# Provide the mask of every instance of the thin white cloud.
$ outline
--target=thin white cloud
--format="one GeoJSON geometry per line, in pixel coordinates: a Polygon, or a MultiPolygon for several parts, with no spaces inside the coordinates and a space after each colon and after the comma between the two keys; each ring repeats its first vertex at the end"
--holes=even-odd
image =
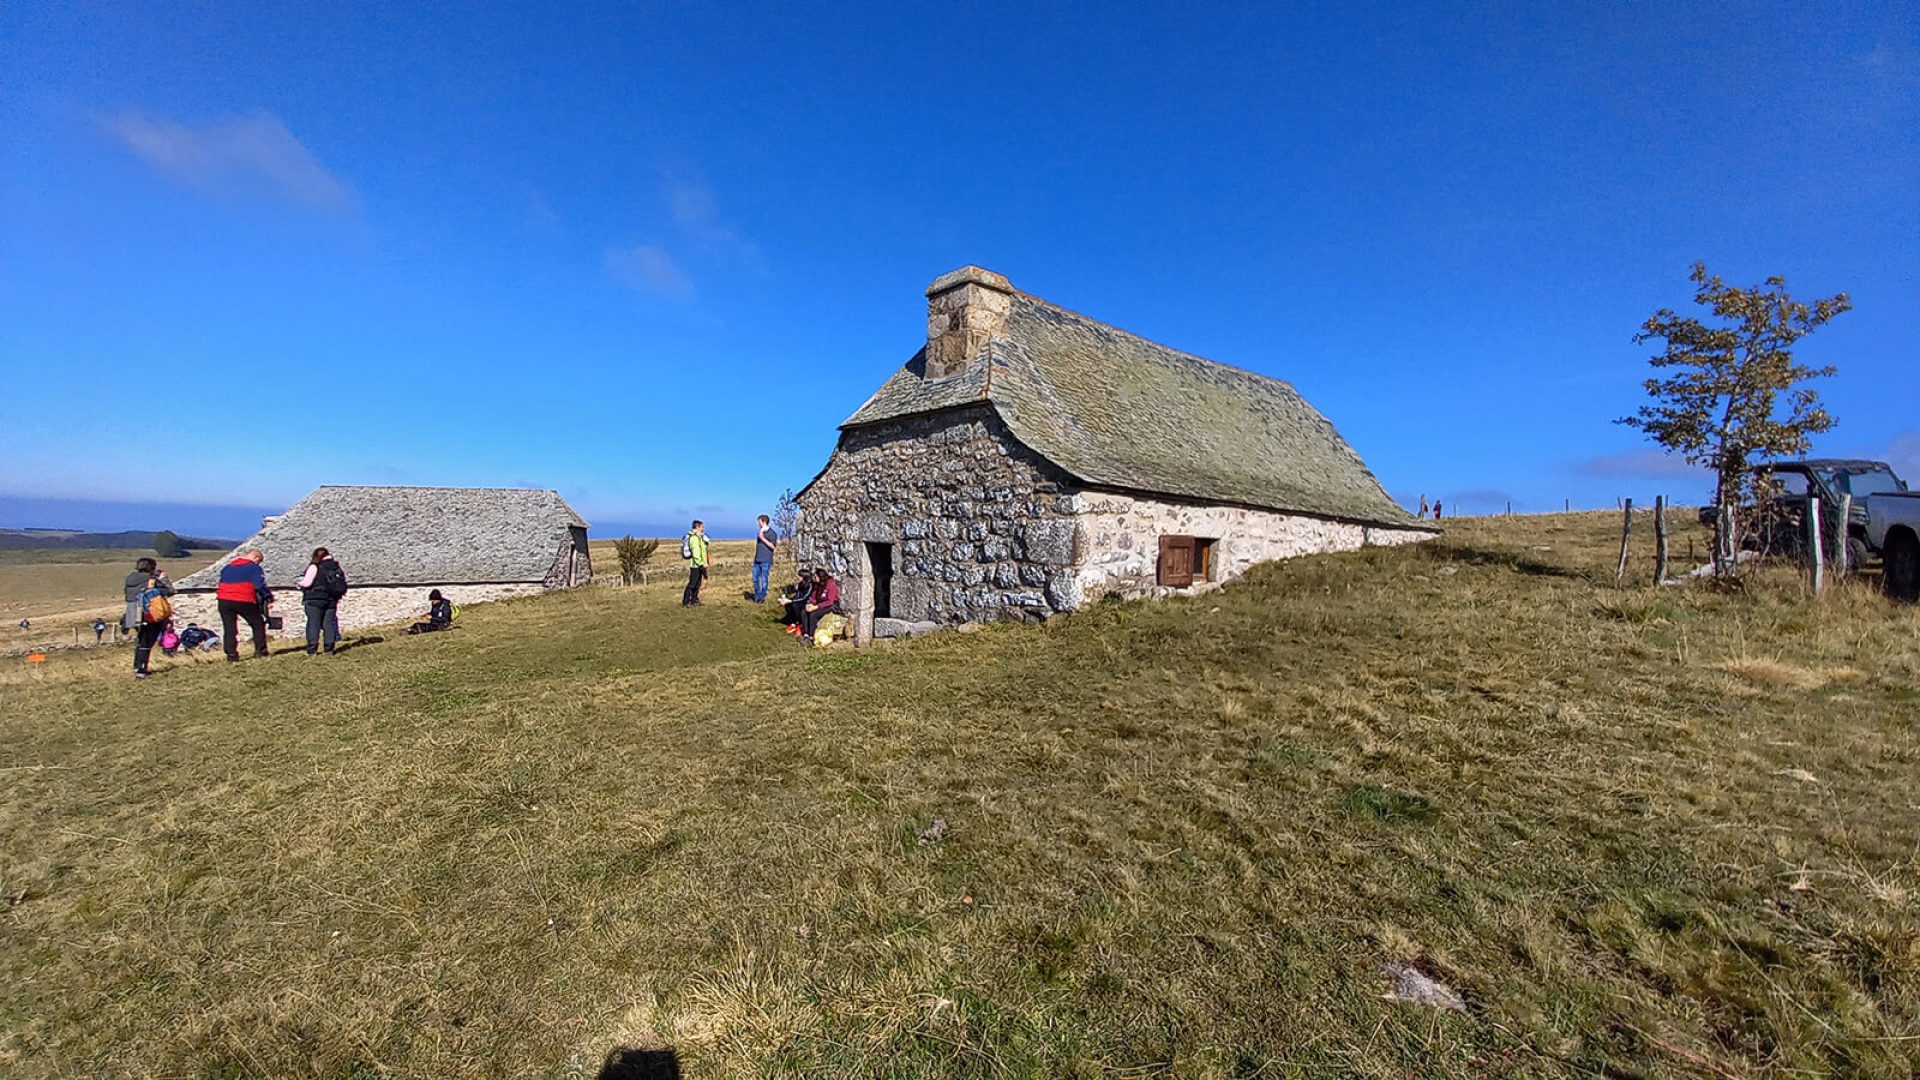
{"type": "Polygon", "coordinates": [[[1920,429],[1901,432],[1896,435],[1887,446],[1882,456],[1891,466],[1897,475],[1912,486],[1920,487],[1920,429]]]}
{"type": "Polygon", "coordinates": [[[648,244],[628,249],[607,250],[604,261],[607,270],[622,282],[642,291],[677,300],[691,299],[695,292],[693,283],[661,246],[648,244]]]}
{"type": "Polygon", "coordinates": [[[215,120],[196,126],[138,113],[123,113],[103,118],[103,125],[129,150],[170,180],[218,195],[265,193],[331,211],[352,212],[358,203],[350,188],[325,168],[275,114],[258,110],[247,114],[215,120]]]}
{"type": "Polygon", "coordinates": [[[712,191],[705,186],[668,173],[666,177],[668,203],[672,220],[687,242],[702,254],[710,257],[735,260],[758,272],[763,266],[758,246],[721,217],[712,191]]]}
{"type": "Polygon", "coordinates": [[[1680,456],[1650,447],[1645,447],[1612,454],[1603,455],[1577,462],[1573,470],[1582,475],[1594,477],[1610,477],[1649,478],[1657,477],[1698,478],[1708,475],[1706,470],[1687,462],[1680,456]]]}

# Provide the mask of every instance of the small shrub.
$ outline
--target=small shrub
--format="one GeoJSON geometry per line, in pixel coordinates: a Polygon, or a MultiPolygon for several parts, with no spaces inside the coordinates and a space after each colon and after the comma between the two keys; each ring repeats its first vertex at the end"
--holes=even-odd
{"type": "Polygon", "coordinates": [[[620,563],[623,584],[631,585],[640,582],[644,565],[649,562],[659,546],[659,539],[637,539],[629,535],[615,541],[615,551],[620,563]]]}

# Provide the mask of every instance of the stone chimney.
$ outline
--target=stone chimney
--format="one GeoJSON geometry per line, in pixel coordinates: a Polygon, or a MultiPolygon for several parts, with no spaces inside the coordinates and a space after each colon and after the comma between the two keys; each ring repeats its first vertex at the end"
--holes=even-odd
{"type": "Polygon", "coordinates": [[[1003,329],[1011,308],[1013,290],[1006,277],[971,264],[938,277],[928,288],[928,326],[924,379],[931,380],[946,378],[963,372],[983,350],[988,340],[1003,329]]]}

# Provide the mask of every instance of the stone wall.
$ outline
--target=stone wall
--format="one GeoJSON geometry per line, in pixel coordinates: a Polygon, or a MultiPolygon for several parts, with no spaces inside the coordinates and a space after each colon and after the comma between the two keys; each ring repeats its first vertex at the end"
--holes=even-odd
{"type": "MultiPolygon", "coordinates": [[[[427,593],[435,586],[425,585],[353,587],[339,605],[338,615],[343,635],[374,626],[423,619],[428,608],[427,593]]],[[[510,584],[506,585],[454,585],[438,587],[457,607],[547,591],[539,584],[510,584]]],[[[181,593],[174,597],[176,628],[184,629],[189,622],[218,631],[221,625],[213,592],[181,593]]],[[[276,590],[272,613],[284,617],[284,627],[272,635],[278,637],[304,638],[305,618],[297,589],[276,590]]],[[[239,628],[243,647],[250,634],[243,623],[239,628]]]]}
{"type": "Polygon", "coordinates": [[[569,527],[566,531],[566,537],[561,543],[553,565],[548,572],[545,583],[548,588],[561,588],[583,586],[591,583],[592,577],[590,552],[586,529],[579,527],[569,527]]]}
{"type": "Polygon", "coordinates": [[[1128,596],[1181,594],[1200,591],[1240,576],[1257,563],[1309,554],[1349,550],[1365,546],[1389,546],[1428,539],[1435,534],[1423,530],[1383,528],[1261,510],[1201,504],[1186,504],[1122,493],[1086,492],[1078,498],[1079,526],[1086,556],[1078,568],[1077,583],[1081,595],[1089,601],[1113,594],[1128,596]],[[1159,538],[1164,535],[1188,535],[1216,540],[1212,578],[1187,588],[1171,589],[1157,585],[1159,538]]]}
{"type": "Polygon", "coordinates": [[[863,638],[874,615],[867,543],[892,544],[891,619],[883,628],[904,632],[915,624],[1043,618],[1110,595],[1137,596],[1201,591],[1240,576],[1257,563],[1301,555],[1423,540],[1434,534],[1423,530],[1380,528],[1290,514],[1089,490],[1017,441],[989,405],[982,404],[846,432],[823,473],[801,495],[795,547],[801,566],[826,566],[842,582],[843,606],[863,638]],[[1217,539],[1211,580],[1178,590],[1157,585],[1159,537],[1171,534],[1217,539]]]}
{"type": "Polygon", "coordinates": [[[863,630],[861,615],[872,611],[865,542],[893,544],[892,615],[902,620],[953,623],[1010,618],[1037,618],[1076,606],[1072,479],[1013,439],[991,407],[979,405],[846,432],[823,473],[801,495],[796,551],[802,566],[826,566],[843,584],[843,607],[863,630]]]}

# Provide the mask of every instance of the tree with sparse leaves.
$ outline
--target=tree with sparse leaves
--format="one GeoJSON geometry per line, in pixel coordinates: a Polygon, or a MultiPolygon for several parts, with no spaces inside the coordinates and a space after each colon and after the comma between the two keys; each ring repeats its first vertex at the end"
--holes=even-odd
{"type": "Polygon", "coordinates": [[[182,558],[188,555],[188,550],[178,534],[170,530],[162,530],[155,533],[153,543],[154,549],[159,557],[170,559],[182,558]]]}
{"type": "MultiPolygon", "coordinates": [[[[1696,261],[1690,276],[1696,286],[1694,301],[1712,311],[1712,325],[1663,307],[1635,335],[1635,342],[1661,341],[1663,350],[1649,361],[1666,375],[1647,379],[1643,385],[1653,402],[1618,422],[1641,430],[1663,448],[1715,473],[1715,505],[1728,522],[1755,457],[1800,457],[1809,450],[1812,436],[1830,430],[1835,422],[1806,381],[1834,375],[1835,366],[1812,367],[1795,362],[1792,350],[1798,341],[1852,306],[1846,293],[1805,303],[1792,299],[1781,276],[1770,277],[1761,285],[1745,288],[1730,286],[1696,261]]],[[[1724,555],[1735,549],[1732,536],[1719,538],[1724,555]]]]}
{"type": "Polygon", "coordinates": [[[623,585],[637,584],[641,580],[645,565],[657,551],[660,541],[656,539],[637,539],[628,535],[614,541],[615,552],[620,564],[623,585]]]}
{"type": "Polygon", "coordinates": [[[789,488],[782,493],[771,516],[771,524],[777,535],[776,550],[791,563],[794,558],[795,533],[799,512],[795,492],[789,488]]]}

